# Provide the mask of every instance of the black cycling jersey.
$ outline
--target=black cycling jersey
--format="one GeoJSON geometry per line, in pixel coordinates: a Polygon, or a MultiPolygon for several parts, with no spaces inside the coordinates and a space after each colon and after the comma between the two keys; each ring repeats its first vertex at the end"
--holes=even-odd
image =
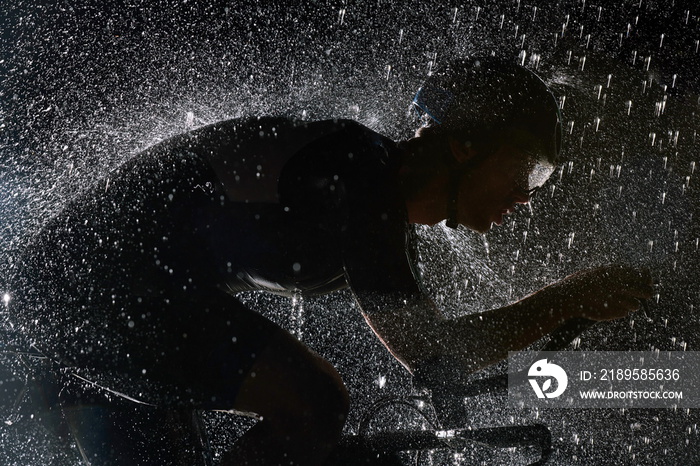
{"type": "MultiPolygon", "coordinates": [[[[212,187],[213,192],[223,198],[226,212],[215,210],[203,222],[207,224],[201,240],[209,245],[211,268],[219,273],[214,281],[224,280],[229,290],[260,289],[281,293],[298,292],[309,294],[323,293],[347,286],[348,275],[370,275],[372,286],[395,292],[414,285],[406,257],[406,212],[399,194],[398,182],[399,154],[393,142],[352,121],[342,120],[306,124],[280,119],[261,119],[247,122],[225,122],[195,132],[175,144],[205,159],[213,166],[223,192],[212,187]]],[[[170,153],[174,147],[166,142],[165,148],[170,153]]]]}
{"type": "MultiPolygon", "coordinates": [[[[407,256],[407,219],[399,185],[400,151],[392,141],[350,120],[338,120],[307,123],[280,118],[223,121],[167,140],[134,157],[88,192],[81,194],[42,230],[21,259],[13,292],[12,318],[40,348],[65,365],[89,369],[93,374],[116,373],[192,388],[191,380],[201,381],[203,393],[228,377],[227,397],[245,374],[271,331],[248,315],[248,310],[231,295],[243,290],[262,290],[285,294],[320,294],[350,286],[367,314],[421,294],[407,256]]],[[[123,391],[122,384],[108,382],[123,391]]]]}

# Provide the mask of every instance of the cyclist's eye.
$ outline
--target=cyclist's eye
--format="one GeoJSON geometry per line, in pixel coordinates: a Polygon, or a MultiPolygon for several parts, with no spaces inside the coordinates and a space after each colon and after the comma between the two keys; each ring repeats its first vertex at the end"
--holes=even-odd
{"type": "Polygon", "coordinates": [[[536,187],[529,190],[525,191],[529,198],[531,198],[536,194],[539,189],[539,187],[536,187]]]}

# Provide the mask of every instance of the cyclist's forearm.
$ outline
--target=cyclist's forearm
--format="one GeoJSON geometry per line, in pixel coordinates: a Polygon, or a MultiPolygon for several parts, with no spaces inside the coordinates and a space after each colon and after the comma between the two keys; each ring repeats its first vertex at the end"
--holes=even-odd
{"type": "Polygon", "coordinates": [[[380,313],[365,314],[366,320],[391,353],[410,370],[437,358],[448,357],[460,365],[460,369],[466,372],[472,372],[506,358],[509,351],[522,349],[556,329],[567,318],[560,310],[548,307],[546,297],[536,294],[509,306],[450,320],[442,318],[431,301],[427,297],[392,308],[386,308],[380,313]]]}

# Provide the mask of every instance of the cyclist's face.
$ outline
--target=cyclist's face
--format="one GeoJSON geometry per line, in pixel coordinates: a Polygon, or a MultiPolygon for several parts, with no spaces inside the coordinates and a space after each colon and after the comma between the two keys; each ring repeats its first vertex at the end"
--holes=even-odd
{"type": "Polygon", "coordinates": [[[493,224],[502,225],[504,216],[513,212],[517,204],[525,204],[529,202],[533,192],[530,185],[530,178],[537,165],[532,159],[510,144],[505,144],[468,172],[461,180],[458,200],[458,222],[471,229],[483,233],[489,231],[493,224]]]}

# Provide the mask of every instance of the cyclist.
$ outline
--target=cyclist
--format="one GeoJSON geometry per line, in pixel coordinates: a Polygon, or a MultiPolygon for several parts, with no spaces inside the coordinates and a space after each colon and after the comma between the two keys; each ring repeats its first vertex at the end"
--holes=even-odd
{"type": "Polygon", "coordinates": [[[411,371],[437,358],[448,356],[466,373],[505,358],[509,350],[521,349],[575,316],[604,321],[626,316],[651,294],[649,274],[617,265],[576,274],[507,307],[451,320],[444,319],[420,286],[407,254],[409,224],[434,224],[444,220],[484,233],[532,196],[553,171],[559,152],[561,129],[558,107],[547,86],[529,70],[491,58],[455,61],[428,79],[413,101],[425,122],[413,139],[396,143],[353,121],[337,120],[309,123],[280,118],[257,118],[221,122],[169,139],[141,153],[74,200],[40,232],[21,259],[10,305],[13,320],[64,372],[142,403],[143,409],[121,409],[117,403],[101,402],[91,408],[94,396],[69,386],[58,398],[84,457],[99,464],[193,464],[192,451],[149,432],[176,412],[215,408],[257,414],[261,420],[226,454],[225,464],[324,464],[339,439],[349,403],[344,383],[331,365],[284,330],[248,308],[234,296],[239,291],[260,290],[281,294],[322,294],[350,287],[369,325],[392,354],[411,371]]]}

